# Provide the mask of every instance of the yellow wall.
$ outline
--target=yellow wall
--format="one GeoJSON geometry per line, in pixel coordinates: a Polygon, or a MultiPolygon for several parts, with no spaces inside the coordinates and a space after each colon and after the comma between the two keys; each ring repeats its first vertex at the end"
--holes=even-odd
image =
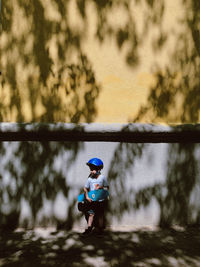
{"type": "MultiPolygon", "coordinates": [[[[195,15],[195,11],[188,12],[192,0],[188,1],[188,5],[183,6],[180,0],[158,1],[127,1],[128,5],[122,4],[126,1],[114,1],[112,7],[108,5],[103,6],[104,1],[98,6],[92,1],[85,1],[86,7],[79,10],[76,1],[37,0],[30,4],[12,0],[2,5],[3,21],[1,41],[1,55],[2,83],[0,88],[1,92],[1,121],[24,121],[105,122],[123,122],[134,121],[140,112],[142,106],[146,107],[149,111],[138,117],[137,122],[158,122],[171,123],[192,120],[191,110],[185,115],[185,119],[181,119],[183,112],[184,90],[179,91],[185,84],[181,84],[181,79],[189,75],[189,71],[185,67],[188,62],[196,69],[199,63],[199,56],[194,63],[188,61],[178,65],[181,60],[181,54],[191,53],[193,47],[191,33],[186,24],[187,18],[195,15]],[[119,29],[130,34],[121,47],[117,43],[119,29]],[[174,114],[169,110],[173,109],[170,105],[166,107],[167,111],[159,110],[166,105],[166,101],[173,102],[174,114]],[[156,99],[148,98],[155,86],[156,90],[156,99]],[[187,40],[191,44],[187,46],[181,35],[185,35],[187,29],[187,40]],[[68,66],[77,65],[70,76],[68,66]],[[79,55],[85,55],[88,59],[84,62],[79,55]],[[103,32],[103,38],[97,34],[97,29],[103,32]],[[159,80],[159,75],[164,76],[165,82],[159,80]],[[132,61],[126,61],[128,53],[132,61]],[[94,73],[95,81],[91,82],[91,77],[94,73]],[[177,54],[177,59],[173,56],[177,54]]],[[[192,90],[195,88],[196,84],[191,84],[192,90]]],[[[196,76],[195,69],[191,75],[196,76]]],[[[193,120],[199,120],[197,115],[193,120]]]]}
{"type": "MultiPolygon", "coordinates": [[[[111,38],[105,41],[105,43],[101,44],[94,39],[95,27],[91,27],[89,30],[89,37],[84,47],[86,52],[94,66],[95,72],[102,86],[102,90],[97,101],[98,109],[98,113],[95,120],[98,122],[114,122],[121,123],[131,121],[137,114],[141,106],[147,102],[147,98],[151,88],[155,83],[155,76],[156,66],[158,63],[162,71],[164,68],[165,64],[169,64],[169,51],[174,48],[174,36],[170,35],[163,51],[154,53],[152,49],[152,41],[155,36],[159,34],[159,29],[156,27],[152,27],[144,43],[139,48],[140,63],[135,67],[131,67],[126,63],[124,58],[127,50],[126,46],[121,50],[119,50],[115,41],[111,38]]],[[[170,1],[165,1],[165,12],[162,26],[163,30],[170,33],[180,28],[178,21],[183,15],[183,8],[180,1],[168,0],[170,1]]],[[[134,1],[132,1],[131,12],[136,21],[138,29],[139,28],[145,27],[144,13],[145,5],[139,6],[134,5],[134,1]]],[[[114,10],[109,17],[115,25],[125,25],[127,18],[127,13],[114,8],[114,10]]],[[[95,16],[91,6],[91,10],[87,12],[90,14],[89,19],[90,25],[95,25],[95,16]]],[[[148,116],[141,121],[145,122],[151,122],[151,116],[148,116]]]]}

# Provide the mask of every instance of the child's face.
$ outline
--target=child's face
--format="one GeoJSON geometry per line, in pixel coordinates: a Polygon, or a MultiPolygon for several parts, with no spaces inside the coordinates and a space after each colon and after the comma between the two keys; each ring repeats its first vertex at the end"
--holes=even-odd
{"type": "Polygon", "coordinates": [[[100,172],[92,166],[90,166],[90,176],[92,177],[94,177],[100,172]]]}

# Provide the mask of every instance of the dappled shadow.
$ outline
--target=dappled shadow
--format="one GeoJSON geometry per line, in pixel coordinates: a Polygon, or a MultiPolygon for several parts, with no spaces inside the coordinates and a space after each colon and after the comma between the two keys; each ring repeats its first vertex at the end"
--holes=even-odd
{"type": "MultiPolygon", "coordinates": [[[[157,66],[156,82],[151,88],[147,102],[140,109],[137,116],[132,118],[132,122],[143,121],[175,123],[195,123],[199,121],[199,109],[200,105],[199,96],[200,85],[199,60],[200,55],[199,50],[200,45],[199,34],[199,16],[200,4],[193,0],[183,1],[184,5],[184,15],[180,22],[182,26],[182,30],[176,34],[175,43],[169,54],[170,64],[162,68],[157,66]]],[[[199,144],[190,144],[189,136],[185,143],[179,144],[168,144],[168,151],[166,155],[166,174],[164,182],[155,184],[152,186],[147,186],[135,193],[135,202],[134,207],[148,206],[152,199],[156,199],[159,204],[160,212],[160,219],[159,224],[163,226],[168,226],[175,223],[184,224],[200,224],[199,188],[200,184],[199,177],[199,162],[198,158],[199,144]]],[[[184,131],[184,127],[180,127],[179,131],[184,131]]]]}
{"type": "Polygon", "coordinates": [[[85,37],[86,27],[83,18],[80,28],[70,24],[70,20],[69,15],[71,11],[68,6],[68,1],[51,1],[46,5],[38,0],[28,4],[24,1],[2,2],[2,43],[1,50],[2,54],[1,61],[1,97],[2,101],[0,113],[0,117],[1,121],[33,122],[72,122],[76,123],[80,122],[90,122],[94,120],[96,113],[96,103],[100,90],[100,85],[96,82],[94,70],[87,56],[82,49],[82,42],[85,37]]]}
{"type": "MultiPolygon", "coordinates": [[[[166,1],[146,1],[149,7],[143,21],[146,21],[146,34],[155,27],[158,31],[157,39],[153,39],[152,45],[153,53],[155,57],[164,51],[168,54],[168,60],[164,63],[160,60],[152,62],[152,72],[155,78],[154,82],[151,86],[147,101],[140,108],[136,116],[132,116],[129,122],[172,123],[197,123],[199,119],[200,100],[199,96],[200,84],[200,50],[199,25],[200,3],[194,0],[182,0],[182,11],[175,28],[164,29],[164,19],[166,12],[166,1]],[[169,39],[173,40],[173,46],[168,41],[169,39]],[[155,5],[159,5],[158,10],[155,5]]],[[[200,184],[199,177],[199,144],[190,144],[189,135],[183,144],[168,144],[168,150],[166,154],[165,174],[160,178],[161,182],[156,181],[152,184],[139,189],[130,186],[127,190],[124,184],[130,171],[134,172],[134,160],[139,159],[147,153],[148,148],[148,144],[128,144],[122,143],[117,147],[110,166],[109,176],[115,192],[120,193],[120,199],[112,204],[111,211],[113,208],[119,218],[127,211],[136,211],[143,207],[148,208],[154,199],[159,207],[160,214],[158,224],[164,227],[173,224],[200,224],[199,188],[200,184]]],[[[140,178],[132,175],[133,181],[140,178]]],[[[180,127],[180,132],[185,130],[180,127]]]]}
{"type": "Polygon", "coordinates": [[[127,174],[131,175],[134,168],[134,163],[136,158],[141,158],[142,154],[145,144],[140,144],[120,143],[117,147],[113,156],[110,164],[110,168],[108,173],[108,177],[110,181],[110,188],[111,200],[109,203],[109,211],[107,216],[113,216],[119,219],[122,218],[123,214],[128,212],[132,209],[132,205],[134,202],[134,189],[131,185],[127,185],[127,174]]]}
{"type": "MultiPolygon", "coordinates": [[[[173,30],[177,32],[174,38],[174,45],[168,50],[169,60],[164,67],[159,64],[159,61],[154,67],[155,79],[155,83],[151,86],[147,101],[139,110],[137,115],[130,120],[134,122],[139,121],[161,123],[159,122],[172,123],[195,123],[199,122],[199,118],[200,100],[199,96],[200,84],[200,67],[199,63],[200,53],[200,37],[199,25],[200,3],[194,0],[183,0],[183,11],[182,16],[177,25],[181,27],[173,30]]],[[[159,37],[162,41],[163,32],[161,30],[159,37]]],[[[168,32],[168,37],[173,36],[174,32],[168,32]]],[[[166,49],[169,47],[165,46],[162,48],[166,49]]]]}
{"type": "MultiPolygon", "coordinates": [[[[86,33],[86,24],[83,19],[80,27],[70,24],[69,13],[69,1],[51,1],[47,4],[37,0],[31,3],[24,1],[6,1],[2,3],[1,16],[1,58],[0,67],[1,73],[0,96],[1,100],[0,109],[0,120],[8,122],[12,121],[23,122],[92,122],[96,115],[96,103],[100,90],[100,86],[96,81],[94,70],[87,56],[82,49],[82,43],[86,33]]],[[[36,224],[41,209],[45,206],[47,202],[54,203],[59,193],[68,201],[67,214],[67,221],[60,221],[52,214],[39,220],[43,225],[54,224],[70,229],[75,221],[73,210],[76,204],[75,199],[69,199],[69,194],[71,187],[67,179],[68,171],[75,160],[79,151],[83,148],[83,143],[55,142],[47,142],[44,135],[43,142],[1,143],[0,148],[0,156],[2,160],[2,166],[0,174],[0,194],[1,198],[0,209],[0,228],[14,230],[19,224],[22,204],[26,203],[30,210],[29,220],[23,222],[24,227],[32,227],[36,224]]],[[[37,126],[41,129],[45,125],[37,126]]],[[[23,135],[23,129],[21,129],[21,135],[23,135]]]]}
{"type": "Polygon", "coordinates": [[[140,109],[137,116],[130,121],[157,122],[197,122],[199,118],[199,111],[200,101],[198,96],[200,80],[199,56],[200,52],[199,23],[200,5],[194,0],[182,0],[181,13],[175,18],[171,15],[175,21],[173,26],[167,27],[166,17],[169,12],[169,7],[165,0],[159,1],[117,0],[102,1],[90,0],[78,1],[50,0],[46,6],[38,0],[28,4],[24,1],[7,1],[2,3],[2,43],[1,47],[2,53],[1,67],[2,75],[2,100],[0,117],[3,121],[40,121],[91,122],[95,117],[97,111],[95,102],[100,92],[100,84],[96,81],[95,72],[87,54],[83,47],[87,41],[89,29],[93,28],[94,40],[104,44],[109,39],[113,39],[127,65],[133,68],[142,65],[143,49],[146,43],[150,43],[150,53],[152,57],[151,70],[156,82],[151,87],[147,102],[140,109]],[[111,20],[111,14],[124,18],[119,24],[111,20]],[[159,57],[163,52],[168,55],[164,67],[159,57]],[[88,11],[92,6],[94,21],[89,19],[91,15],[88,11]],[[75,16],[76,23],[72,17],[75,16]],[[88,24],[92,21],[93,25],[88,24]]]}
{"type": "Polygon", "coordinates": [[[140,66],[143,48],[148,39],[148,33],[154,29],[158,30],[158,35],[152,39],[152,53],[156,54],[158,50],[165,48],[166,41],[171,33],[163,30],[162,23],[166,7],[165,1],[140,1],[136,0],[128,1],[118,1],[114,0],[104,1],[89,0],[79,1],[52,0],[45,4],[38,0],[28,4],[24,1],[7,1],[2,3],[2,43],[1,47],[2,55],[1,65],[2,79],[1,98],[7,100],[2,102],[0,115],[1,121],[33,122],[37,121],[54,122],[90,122],[94,119],[97,112],[96,107],[96,100],[99,95],[101,87],[96,78],[95,71],[83,46],[87,43],[89,30],[94,28],[92,39],[104,44],[109,39],[113,39],[127,66],[133,68],[140,66]],[[110,15],[119,16],[118,11],[123,18],[120,24],[113,22],[110,15]],[[94,21],[90,19],[91,14],[88,10],[92,7],[94,21]],[[138,20],[137,13],[143,18],[138,20]]]}
{"type": "Polygon", "coordinates": [[[200,258],[199,243],[199,228],[177,230],[172,229],[166,230],[157,230],[153,231],[148,229],[124,232],[116,231],[107,231],[103,237],[92,236],[85,238],[81,238],[79,232],[64,232],[66,231],[53,232],[49,229],[40,229],[33,231],[24,231],[7,234],[2,234],[0,241],[0,254],[1,266],[53,266],[57,265],[62,266],[144,266],[198,266],[200,258]]]}
{"type": "MultiPolygon", "coordinates": [[[[180,32],[176,33],[165,31],[162,26],[166,8],[166,1],[154,1],[146,0],[142,23],[139,31],[133,9],[141,6],[141,1],[88,1],[76,1],[79,12],[80,25],[73,26],[69,21],[70,11],[69,5],[70,1],[51,1],[51,5],[43,6],[42,2],[38,0],[28,4],[24,1],[4,1],[2,8],[2,41],[1,48],[2,52],[1,69],[2,88],[0,117],[1,121],[14,121],[22,122],[26,121],[53,122],[59,121],[72,122],[90,122],[94,120],[96,113],[96,100],[100,92],[100,86],[96,80],[95,72],[83,48],[87,32],[87,6],[90,2],[95,7],[97,22],[95,26],[95,38],[101,42],[113,37],[120,51],[125,48],[125,60],[128,66],[135,67],[140,64],[140,49],[145,42],[149,32],[155,27],[158,31],[158,36],[152,42],[153,55],[166,48],[167,41],[171,35],[175,36],[175,41],[172,50],[168,51],[169,62],[164,68],[152,62],[156,83],[151,89],[147,103],[140,110],[138,114],[132,121],[171,122],[197,122],[199,118],[199,109],[200,105],[199,96],[200,73],[199,62],[199,13],[200,5],[194,0],[183,0],[184,16],[180,22],[181,28],[180,32]],[[127,21],[122,27],[111,23],[107,17],[116,9],[125,11],[127,21]],[[20,25],[15,22],[21,17],[20,25]],[[47,9],[51,6],[55,13],[47,9]]],[[[183,223],[199,221],[199,207],[193,208],[193,204],[188,203],[198,182],[198,164],[194,156],[195,152],[193,145],[177,145],[173,144],[169,146],[169,161],[167,166],[168,172],[164,183],[151,186],[137,191],[125,188],[123,182],[127,171],[133,167],[134,158],[140,158],[146,150],[146,145],[140,144],[125,144],[121,143],[114,155],[109,176],[112,182],[114,196],[123,191],[123,198],[110,209],[119,217],[125,210],[136,209],[142,206],[148,206],[152,198],[156,198],[161,210],[160,224],[183,223]],[[195,211],[194,217],[190,217],[190,210],[195,211]],[[180,215],[183,202],[184,215],[180,215]],[[171,155],[175,157],[172,162],[171,155]],[[188,179],[191,180],[188,186],[188,179]],[[174,210],[176,214],[172,216],[174,210]]],[[[7,168],[14,178],[14,190],[11,189],[11,184],[1,187],[5,189],[0,192],[2,197],[11,201],[12,205],[10,221],[14,223],[19,218],[19,201],[24,197],[31,201],[33,217],[37,213],[43,200],[43,195],[50,194],[49,198],[54,199],[54,184],[48,178],[52,172],[57,179],[56,190],[61,190],[66,197],[69,190],[63,181],[63,174],[51,168],[53,159],[60,149],[54,143],[32,143],[20,144],[14,153],[14,160],[8,164],[7,168]],[[41,174],[45,169],[46,173],[41,183],[45,191],[41,190],[35,173],[41,174]],[[37,180],[32,185],[29,175],[37,180]],[[20,172],[17,170],[21,166],[20,172]]],[[[77,144],[65,144],[66,148],[72,150],[72,155],[76,155],[78,148],[77,144]]],[[[5,146],[1,144],[1,154],[3,159],[7,150],[5,146]]],[[[1,216],[3,225],[5,216],[1,216]]]]}
{"type": "Polygon", "coordinates": [[[199,63],[200,51],[200,37],[199,25],[200,3],[194,0],[184,0],[180,1],[180,6],[172,5],[172,2],[148,0],[144,1],[132,0],[128,1],[104,1],[101,3],[98,1],[92,1],[95,3],[97,12],[97,26],[96,35],[101,42],[110,38],[114,39],[120,51],[124,55],[127,65],[133,68],[135,67],[142,66],[143,49],[146,43],[150,44],[149,56],[152,56],[150,67],[154,81],[150,88],[147,100],[139,109],[137,115],[130,118],[129,122],[154,122],[158,123],[162,122],[169,123],[195,123],[199,121],[200,98],[199,96],[200,84],[200,67],[199,63]],[[108,14],[114,14],[115,10],[120,10],[125,18],[123,23],[112,23],[108,14]],[[177,16],[173,16],[175,15],[173,8],[177,8],[177,16]],[[140,13],[142,18],[140,20],[140,13]]]}
{"type": "Polygon", "coordinates": [[[199,188],[200,184],[199,177],[199,163],[198,158],[196,153],[199,148],[199,145],[191,144],[169,144],[167,156],[166,169],[167,171],[165,181],[161,183],[157,183],[152,186],[148,186],[138,191],[135,196],[135,204],[134,206],[138,208],[142,205],[147,206],[154,197],[158,201],[160,210],[160,214],[159,225],[163,227],[168,227],[175,224],[183,225],[194,224],[200,224],[199,188]]]}
{"type": "Polygon", "coordinates": [[[1,198],[0,209],[0,228],[12,231],[19,226],[19,222],[25,227],[33,227],[39,223],[41,225],[55,225],[67,229],[71,229],[75,221],[79,221],[80,217],[74,213],[77,204],[75,198],[70,198],[70,191],[78,195],[81,185],[75,189],[69,179],[69,170],[73,165],[78,153],[83,148],[83,144],[75,142],[44,142],[7,142],[1,143],[0,154],[1,159],[0,184],[0,194],[1,198]],[[66,214],[66,219],[61,220],[56,217],[52,209],[56,200],[59,195],[63,196],[67,202],[62,213],[66,214]],[[24,206],[29,208],[29,213],[23,219],[22,212],[24,206]],[[46,208],[50,205],[52,207],[48,212],[44,212],[41,217],[41,210],[46,208]]]}
{"type": "MultiPolygon", "coordinates": [[[[110,198],[106,221],[111,224],[116,220],[125,222],[123,217],[130,214],[128,223],[133,225],[137,222],[134,216],[144,210],[150,208],[151,214],[143,214],[142,224],[152,224],[151,216],[157,219],[152,222],[166,228],[175,224],[182,225],[200,224],[200,204],[199,193],[200,183],[199,176],[200,168],[198,159],[200,151],[199,144],[180,143],[166,144],[165,149],[160,149],[159,144],[139,143],[118,143],[111,159],[109,170],[107,174],[110,186],[110,198]],[[152,201],[156,202],[156,208],[152,206],[152,201]],[[163,170],[156,173],[156,167],[163,170]],[[147,222],[145,216],[149,216],[147,222]]],[[[73,176],[70,172],[74,167],[79,169],[75,163],[84,146],[84,142],[59,142],[45,141],[45,135],[42,142],[2,142],[0,149],[1,162],[0,181],[0,194],[1,198],[0,209],[0,227],[9,230],[13,230],[19,226],[30,227],[55,225],[60,229],[70,229],[83,218],[82,214],[77,211],[77,196],[83,188],[84,182],[80,182],[80,173],[73,176]],[[54,205],[59,197],[61,197],[62,208],[57,209],[63,219],[55,215],[54,205]],[[24,216],[22,210],[24,206],[29,208],[29,213],[24,216]]],[[[34,127],[26,125],[31,132],[31,127],[37,132],[44,130],[54,131],[50,124],[46,125],[39,124],[34,127]]],[[[80,133],[84,132],[85,128],[80,125],[78,129],[80,133]]],[[[62,125],[55,128],[61,131],[62,125]]],[[[121,131],[127,132],[128,127],[121,131]]],[[[76,125],[70,130],[77,129],[76,125]]],[[[26,129],[22,126],[22,132],[26,129]]]]}
{"type": "MultiPolygon", "coordinates": [[[[182,143],[168,143],[165,150],[159,150],[154,144],[146,143],[121,143],[117,146],[111,161],[108,176],[110,180],[112,201],[110,201],[110,216],[114,216],[120,221],[124,214],[132,214],[132,224],[134,224],[134,214],[143,208],[146,209],[150,206],[152,215],[157,211],[158,217],[156,224],[162,227],[169,227],[176,224],[181,225],[193,225],[200,224],[200,200],[199,196],[200,180],[199,181],[200,169],[199,156],[200,148],[198,143],[182,143]],[[148,180],[142,181],[144,175],[140,176],[145,170],[148,180]],[[135,171],[135,165],[139,162],[141,170],[135,171]],[[154,178],[158,167],[162,169],[158,176],[154,178]],[[152,201],[155,201],[157,206],[152,207],[152,201]],[[148,171],[153,166],[151,174],[148,171]],[[156,165],[152,165],[154,161],[156,161],[156,165]],[[145,157],[146,161],[142,161],[145,157]]],[[[184,131],[183,127],[179,127],[179,131],[184,131]]]]}

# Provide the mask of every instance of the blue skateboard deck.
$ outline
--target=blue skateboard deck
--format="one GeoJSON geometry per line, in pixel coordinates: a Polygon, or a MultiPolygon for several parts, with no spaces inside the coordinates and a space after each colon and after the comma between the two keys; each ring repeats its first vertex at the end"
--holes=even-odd
{"type": "MultiPolygon", "coordinates": [[[[108,191],[103,189],[98,189],[100,190],[89,191],[88,193],[88,197],[92,199],[94,201],[102,201],[108,198],[109,194],[109,192],[108,191]]],[[[78,195],[78,202],[83,202],[85,199],[85,194],[82,194],[78,195]]]]}

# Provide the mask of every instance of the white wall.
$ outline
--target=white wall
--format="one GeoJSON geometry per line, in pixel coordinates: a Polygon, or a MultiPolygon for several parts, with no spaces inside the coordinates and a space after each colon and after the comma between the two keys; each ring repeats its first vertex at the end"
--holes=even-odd
{"type": "Polygon", "coordinates": [[[200,153],[199,144],[175,144],[159,143],[139,144],[108,142],[82,142],[78,143],[66,142],[48,142],[44,143],[34,142],[2,142],[0,149],[1,164],[0,177],[0,186],[1,202],[0,206],[1,220],[5,223],[8,216],[15,211],[20,216],[19,220],[22,225],[25,218],[28,225],[45,225],[43,218],[45,216],[48,223],[55,223],[55,219],[63,221],[71,220],[72,225],[84,227],[85,221],[78,210],[76,199],[83,188],[89,172],[86,162],[93,157],[100,157],[104,163],[104,168],[102,172],[108,179],[110,186],[110,210],[108,214],[108,223],[112,225],[147,226],[154,226],[160,224],[182,224],[199,222],[200,214],[200,198],[199,159],[200,153]]]}

